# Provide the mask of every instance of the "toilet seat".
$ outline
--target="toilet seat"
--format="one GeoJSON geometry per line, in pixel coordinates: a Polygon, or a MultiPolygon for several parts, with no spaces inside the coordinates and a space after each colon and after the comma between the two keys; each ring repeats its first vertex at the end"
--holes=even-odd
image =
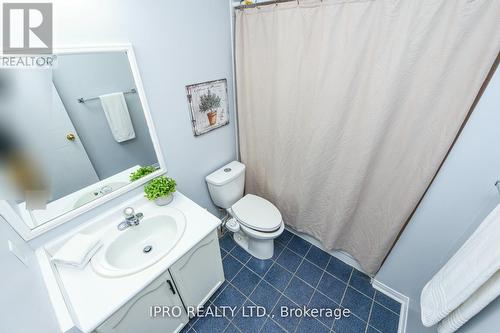
{"type": "Polygon", "coordinates": [[[267,200],[252,194],[248,194],[234,204],[231,208],[235,217],[242,226],[257,232],[272,233],[280,229],[283,223],[281,214],[275,206],[267,200]]]}
{"type": "Polygon", "coordinates": [[[264,240],[272,240],[281,235],[284,229],[284,223],[281,223],[277,230],[270,232],[268,232],[258,231],[247,227],[242,224],[241,223],[240,228],[245,234],[250,236],[255,239],[264,240]]]}

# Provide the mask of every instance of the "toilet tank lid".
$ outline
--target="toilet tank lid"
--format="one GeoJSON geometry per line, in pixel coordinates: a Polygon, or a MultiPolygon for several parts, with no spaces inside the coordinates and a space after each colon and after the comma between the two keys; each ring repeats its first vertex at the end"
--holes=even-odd
{"type": "Polygon", "coordinates": [[[245,165],[237,161],[233,161],[220,168],[208,175],[205,178],[208,183],[219,186],[227,183],[233,180],[242,174],[245,170],[245,165]]]}

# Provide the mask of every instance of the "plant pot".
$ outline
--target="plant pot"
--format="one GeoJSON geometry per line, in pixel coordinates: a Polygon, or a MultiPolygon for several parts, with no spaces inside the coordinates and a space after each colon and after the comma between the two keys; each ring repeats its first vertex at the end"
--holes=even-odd
{"type": "Polygon", "coordinates": [[[157,205],[162,206],[166,205],[172,202],[173,198],[173,196],[172,194],[168,194],[170,195],[160,197],[154,200],[157,205]]]}
{"type": "Polygon", "coordinates": [[[212,112],[208,112],[207,115],[210,125],[215,125],[217,120],[217,111],[210,111],[212,112]]]}

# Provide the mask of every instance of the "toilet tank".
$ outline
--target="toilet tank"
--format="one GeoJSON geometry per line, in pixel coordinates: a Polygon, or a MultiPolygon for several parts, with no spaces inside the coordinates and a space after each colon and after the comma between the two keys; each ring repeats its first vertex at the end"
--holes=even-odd
{"type": "Polygon", "coordinates": [[[205,177],[212,200],[216,206],[226,209],[231,207],[236,202],[243,197],[245,176],[245,165],[237,161],[233,161],[205,177]]]}

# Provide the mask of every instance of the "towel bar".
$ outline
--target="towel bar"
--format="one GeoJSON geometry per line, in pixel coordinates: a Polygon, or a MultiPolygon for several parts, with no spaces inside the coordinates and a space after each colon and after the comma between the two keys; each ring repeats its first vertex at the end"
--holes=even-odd
{"type": "MultiPolygon", "coordinates": [[[[78,103],[86,103],[87,101],[96,100],[100,98],[98,97],[94,97],[90,98],[77,98],[78,103]]],[[[135,88],[133,88],[128,91],[122,93],[126,94],[130,94],[135,93],[137,92],[135,88]]]]}

